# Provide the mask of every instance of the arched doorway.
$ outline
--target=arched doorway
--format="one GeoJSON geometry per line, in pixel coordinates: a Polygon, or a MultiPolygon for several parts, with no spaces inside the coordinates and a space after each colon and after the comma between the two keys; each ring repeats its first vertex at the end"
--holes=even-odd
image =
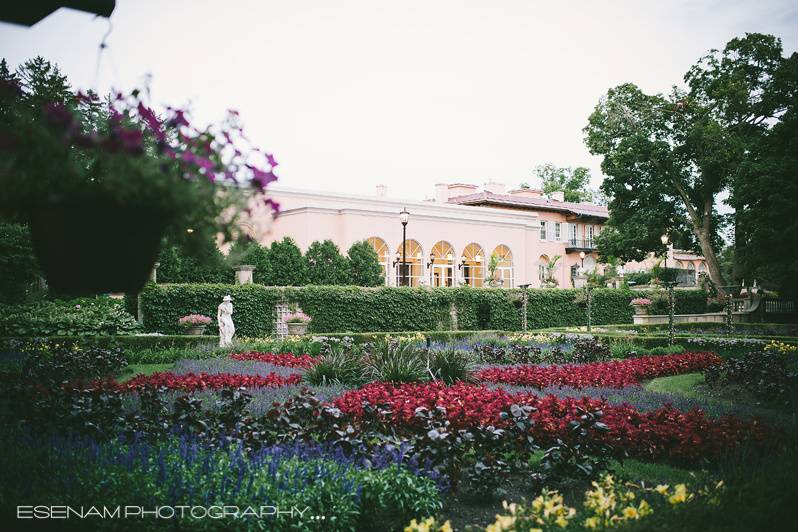
{"type": "Polygon", "coordinates": [[[433,246],[430,256],[430,286],[439,287],[445,286],[450,287],[454,285],[454,249],[447,241],[439,241],[433,246]]]}

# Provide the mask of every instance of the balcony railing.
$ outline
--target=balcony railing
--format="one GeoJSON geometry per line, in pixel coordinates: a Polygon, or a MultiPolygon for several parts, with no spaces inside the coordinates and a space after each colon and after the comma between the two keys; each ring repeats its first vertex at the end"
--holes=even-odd
{"type": "Polygon", "coordinates": [[[594,239],[575,239],[571,238],[571,239],[566,240],[566,251],[573,250],[592,250],[596,248],[594,239]]]}

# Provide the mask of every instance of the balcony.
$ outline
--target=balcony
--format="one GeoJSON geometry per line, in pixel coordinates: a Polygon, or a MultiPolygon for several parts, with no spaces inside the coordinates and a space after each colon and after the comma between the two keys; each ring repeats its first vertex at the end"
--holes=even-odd
{"type": "Polygon", "coordinates": [[[593,239],[567,239],[565,245],[566,243],[566,253],[585,251],[588,252],[596,249],[595,242],[593,239]]]}

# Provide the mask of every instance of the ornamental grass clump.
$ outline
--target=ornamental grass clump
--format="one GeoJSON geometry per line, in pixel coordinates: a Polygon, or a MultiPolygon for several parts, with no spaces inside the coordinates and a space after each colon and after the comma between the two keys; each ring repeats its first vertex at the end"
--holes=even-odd
{"type": "Polygon", "coordinates": [[[312,385],[320,385],[325,386],[336,385],[359,386],[369,381],[369,370],[361,354],[336,346],[325,350],[321,356],[314,360],[314,364],[308,368],[304,376],[304,381],[312,385]]]}
{"type": "Polygon", "coordinates": [[[459,381],[470,382],[476,382],[473,374],[475,368],[472,355],[466,351],[454,349],[443,349],[441,350],[431,350],[427,352],[429,368],[433,380],[439,380],[447,384],[452,384],[459,381]]]}
{"type": "Polygon", "coordinates": [[[427,360],[421,351],[412,344],[393,340],[382,340],[366,348],[366,359],[371,380],[392,383],[409,383],[429,380],[431,376],[428,367],[427,360]]]}

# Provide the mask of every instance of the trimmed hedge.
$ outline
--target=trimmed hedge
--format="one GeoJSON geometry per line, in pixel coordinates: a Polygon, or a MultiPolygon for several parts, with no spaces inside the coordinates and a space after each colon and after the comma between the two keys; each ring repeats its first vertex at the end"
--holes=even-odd
{"type": "MultiPolygon", "coordinates": [[[[386,287],[373,288],[326,286],[288,287],[267,287],[254,284],[240,285],[206,284],[149,284],[140,295],[145,330],[166,333],[178,332],[177,319],[193,312],[215,317],[217,306],[228,293],[234,298],[234,320],[238,336],[259,337],[271,334],[275,317],[275,306],[279,303],[295,303],[313,318],[308,332],[318,333],[477,330],[518,331],[522,329],[522,289],[474,288],[434,288],[386,287]],[[453,319],[451,309],[456,309],[456,327],[453,319]]],[[[584,302],[584,289],[530,289],[527,316],[529,329],[583,325],[586,321],[586,306],[584,302]]],[[[628,305],[633,297],[657,297],[661,293],[616,289],[594,289],[593,293],[592,320],[594,324],[632,323],[633,309],[628,305]]],[[[676,312],[681,313],[702,313],[706,307],[706,293],[700,290],[677,290],[676,295],[676,312]]]]}

